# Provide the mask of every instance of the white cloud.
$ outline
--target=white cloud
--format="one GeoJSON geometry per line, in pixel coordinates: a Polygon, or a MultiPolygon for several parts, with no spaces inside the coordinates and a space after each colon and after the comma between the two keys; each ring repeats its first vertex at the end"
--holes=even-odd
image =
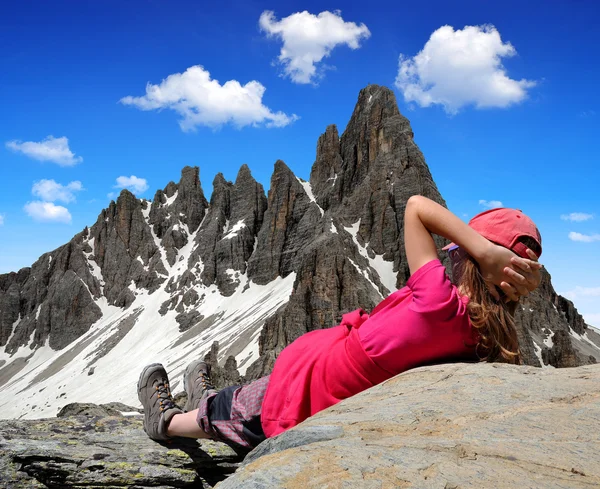
{"type": "Polygon", "coordinates": [[[67,208],[48,202],[35,201],[27,203],[24,207],[26,213],[35,220],[45,222],[56,222],[71,223],[71,215],[67,208]]]}
{"type": "Polygon", "coordinates": [[[117,184],[113,188],[125,188],[131,191],[136,194],[140,194],[148,189],[148,185],[146,179],[137,177],[133,175],[129,177],[123,176],[119,176],[116,180],[117,184]]]}
{"type": "Polygon", "coordinates": [[[358,25],[353,22],[344,22],[340,11],[329,12],[325,11],[315,15],[305,11],[296,13],[277,21],[272,11],[264,11],[261,15],[259,21],[260,28],[270,37],[280,37],[283,43],[278,60],[283,66],[284,72],[295,83],[307,84],[315,81],[322,73],[317,71],[317,64],[330,55],[331,51],[338,45],[346,45],[353,49],[359,49],[361,40],[370,38],[370,32],[365,24],[358,25]]]}
{"type": "Polygon", "coordinates": [[[282,112],[273,112],[261,102],[266,88],[257,81],[251,81],[242,86],[237,80],[230,80],[221,85],[217,80],[211,79],[210,73],[198,64],[189,68],[183,73],[171,74],[158,85],[147,83],[145,95],[140,97],[126,96],[119,101],[126,105],[132,105],[141,110],[171,109],[178,113],[182,118],[179,122],[181,129],[185,131],[192,130],[199,126],[217,127],[229,123],[239,127],[264,125],[268,127],[283,127],[298,119],[296,115],[289,116],[282,112]]]}
{"type": "Polygon", "coordinates": [[[526,98],[528,89],[535,86],[536,82],[524,79],[516,81],[508,77],[501,58],[516,56],[516,50],[509,42],[503,43],[499,33],[493,25],[469,26],[455,31],[451,26],[446,25],[434,31],[421,51],[415,56],[411,58],[400,55],[396,86],[402,93],[407,102],[414,102],[423,108],[436,104],[442,105],[447,113],[456,114],[462,107],[472,104],[478,108],[505,107],[520,102],[526,98]]]}
{"type": "Polygon", "coordinates": [[[72,166],[83,161],[83,158],[74,154],[70,149],[68,143],[68,138],[64,137],[56,138],[50,135],[41,142],[35,142],[31,141],[23,142],[19,140],[15,140],[6,142],[6,147],[16,152],[20,152],[34,159],[41,161],[49,161],[57,164],[61,166],[72,166]]]}
{"type": "Polygon", "coordinates": [[[578,298],[587,297],[600,297],[600,287],[587,287],[577,286],[572,290],[564,293],[563,295],[569,299],[573,300],[578,298]]]}
{"type": "Polygon", "coordinates": [[[34,183],[32,189],[32,194],[47,202],[61,201],[67,203],[75,201],[75,193],[84,189],[80,181],[73,181],[64,186],[52,180],[43,179],[34,183]]]}
{"type": "Polygon", "coordinates": [[[503,203],[501,201],[495,200],[485,201],[487,200],[479,200],[479,204],[489,209],[503,207],[503,203]]]}
{"type": "Polygon", "coordinates": [[[576,213],[565,214],[561,215],[561,219],[564,220],[576,222],[580,222],[588,220],[593,219],[594,215],[585,213],[580,213],[576,212],[576,213]]]}
{"type": "Polygon", "coordinates": [[[588,235],[576,232],[570,232],[568,236],[572,241],[589,243],[591,242],[600,241],[600,234],[596,234],[588,235]]]}

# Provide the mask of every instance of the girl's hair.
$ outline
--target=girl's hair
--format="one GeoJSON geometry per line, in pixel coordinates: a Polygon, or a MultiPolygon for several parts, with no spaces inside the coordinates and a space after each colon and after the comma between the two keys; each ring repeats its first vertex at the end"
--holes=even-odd
{"type": "MultiPolygon", "coordinates": [[[[520,364],[521,360],[516,327],[515,326],[514,315],[518,302],[505,302],[503,294],[500,301],[492,297],[481,275],[477,262],[468,254],[464,253],[460,262],[455,264],[455,273],[459,270],[458,277],[455,277],[459,289],[469,297],[467,308],[471,323],[479,337],[475,349],[477,355],[481,360],[490,361],[502,361],[507,363],[520,364]]],[[[532,239],[527,237],[523,237],[518,240],[537,253],[540,246],[532,239]]]]}

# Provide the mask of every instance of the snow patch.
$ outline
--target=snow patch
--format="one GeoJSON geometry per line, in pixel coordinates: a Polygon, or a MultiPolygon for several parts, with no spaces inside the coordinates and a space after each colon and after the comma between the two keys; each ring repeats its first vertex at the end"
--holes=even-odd
{"type": "MultiPolygon", "coordinates": [[[[370,266],[372,268],[378,273],[381,283],[386,287],[389,292],[395,291],[396,287],[397,273],[393,271],[393,262],[387,261],[383,259],[383,255],[377,255],[376,253],[374,258],[370,257],[366,247],[360,244],[357,238],[361,220],[359,219],[358,221],[349,227],[343,227],[351,236],[360,254],[367,259],[370,266]]],[[[375,287],[377,291],[379,289],[375,287]]]]}
{"type": "MultiPolygon", "coordinates": [[[[223,239],[231,239],[236,236],[240,230],[246,226],[243,219],[242,220],[238,220],[238,222],[224,235],[223,239]]],[[[229,220],[228,223],[229,225],[229,220]]],[[[225,229],[224,232],[225,234],[225,229]]]]}
{"type": "Polygon", "coordinates": [[[573,337],[580,341],[584,341],[588,343],[592,346],[599,350],[600,350],[600,346],[599,346],[591,340],[589,338],[586,331],[582,336],[577,333],[576,333],[569,325],[569,334],[573,337]]]}
{"type": "Polygon", "coordinates": [[[538,359],[539,359],[540,365],[541,367],[545,367],[545,364],[544,364],[541,352],[542,352],[542,348],[534,341],[533,342],[535,350],[535,354],[538,359]]]}
{"type": "Polygon", "coordinates": [[[296,177],[298,181],[302,186],[305,192],[309,198],[311,202],[313,202],[318,207],[322,217],[324,215],[324,211],[318,204],[314,196],[310,182],[306,181],[304,181],[298,177],[296,177]]]}
{"type": "Polygon", "coordinates": [[[550,349],[552,348],[554,344],[553,341],[553,337],[555,333],[547,328],[544,328],[545,331],[549,332],[549,336],[543,340],[545,346],[550,349]]]}
{"type": "Polygon", "coordinates": [[[166,203],[163,205],[166,207],[170,206],[176,199],[178,195],[178,190],[172,195],[174,196],[168,197],[166,199],[166,203]]]}

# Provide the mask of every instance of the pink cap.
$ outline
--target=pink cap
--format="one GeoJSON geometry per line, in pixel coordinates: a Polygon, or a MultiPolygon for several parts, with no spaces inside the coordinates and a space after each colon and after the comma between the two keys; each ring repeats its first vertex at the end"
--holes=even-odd
{"type": "MultiPolygon", "coordinates": [[[[495,243],[511,250],[520,256],[528,258],[526,251],[527,246],[517,241],[522,236],[528,236],[538,243],[540,248],[538,256],[541,256],[541,236],[538,229],[532,220],[520,210],[507,208],[496,208],[481,213],[473,217],[469,222],[469,226],[478,232],[487,239],[495,243]]],[[[447,249],[456,245],[452,243],[442,249],[447,249]]]]}

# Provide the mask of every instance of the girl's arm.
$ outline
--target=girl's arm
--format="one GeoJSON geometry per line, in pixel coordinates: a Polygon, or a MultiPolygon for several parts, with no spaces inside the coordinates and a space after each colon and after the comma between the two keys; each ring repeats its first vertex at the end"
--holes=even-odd
{"type": "Polygon", "coordinates": [[[507,266],[513,270],[517,267],[528,272],[538,271],[540,265],[531,260],[525,260],[506,248],[494,244],[482,236],[447,209],[429,199],[422,196],[413,196],[408,200],[405,212],[404,231],[404,239],[407,258],[411,274],[428,262],[438,258],[437,248],[430,233],[434,233],[452,241],[462,248],[478,262],[483,277],[487,284],[491,294],[498,300],[500,295],[494,286],[500,286],[510,299],[518,301],[519,294],[526,295],[528,288],[524,286],[525,278],[518,273],[514,274],[506,274],[504,270],[507,266]]]}

